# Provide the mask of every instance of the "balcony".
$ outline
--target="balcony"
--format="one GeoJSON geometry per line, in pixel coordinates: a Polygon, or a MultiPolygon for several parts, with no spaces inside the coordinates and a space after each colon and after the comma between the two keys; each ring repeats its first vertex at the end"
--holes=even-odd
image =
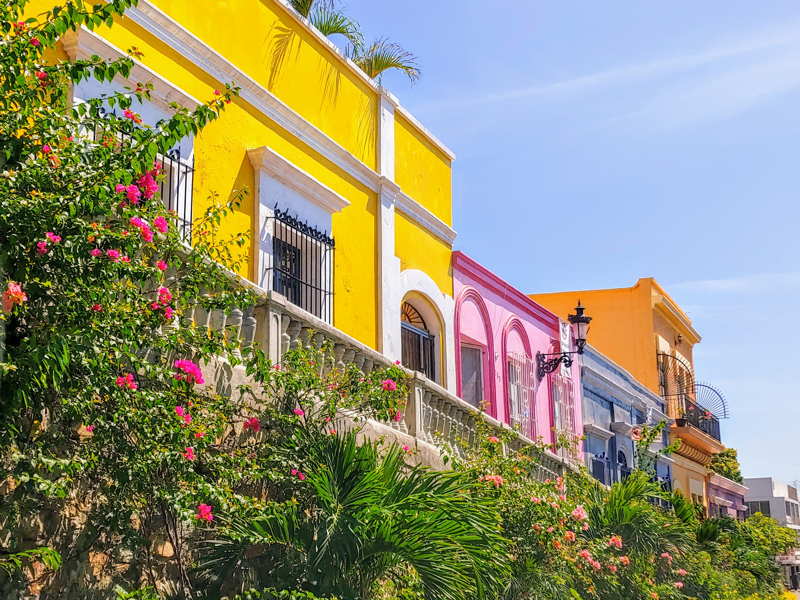
{"type": "MultiPolygon", "coordinates": [[[[199,308],[184,317],[189,323],[202,328],[207,327],[224,333],[228,339],[238,340],[241,348],[257,345],[273,362],[279,362],[282,355],[291,348],[300,346],[317,347],[330,343],[338,367],[353,364],[364,373],[392,365],[392,360],[343,333],[318,317],[304,310],[274,291],[266,291],[232,274],[241,285],[251,288],[258,298],[256,305],[244,310],[234,310],[227,314],[220,311],[207,312],[199,308]]],[[[385,437],[403,444],[416,444],[420,461],[436,468],[445,468],[439,449],[444,444],[450,451],[463,456],[467,447],[477,443],[478,423],[481,418],[492,430],[514,431],[508,426],[490,417],[430,380],[421,373],[407,370],[409,390],[404,419],[399,422],[366,422],[365,434],[372,437],[385,437]]],[[[544,449],[538,457],[534,475],[538,480],[552,479],[575,465],[544,449]]],[[[509,445],[512,450],[535,445],[532,440],[515,431],[515,439],[509,445]]]]}
{"type": "Polygon", "coordinates": [[[719,420],[711,412],[699,406],[688,398],[683,398],[683,416],[676,419],[676,423],[679,427],[689,425],[697,428],[718,441],[721,441],[719,420]]]}

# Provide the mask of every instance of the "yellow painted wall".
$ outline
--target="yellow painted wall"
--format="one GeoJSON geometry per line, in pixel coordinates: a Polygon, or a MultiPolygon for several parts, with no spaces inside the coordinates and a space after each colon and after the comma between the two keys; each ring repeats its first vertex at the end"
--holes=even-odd
{"type": "Polygon", "coordinates": [[[655,341],[653,331],[653,313],[651,297],[651,279],[640,279],[633,287],[546,294],[531,294],[530,297],[564,319],[573,312],[579,299],[586,308],[586,314],[592,317],[587,342],[629,371],[639,381],[657,394],[659,393],[655,341]]]}
{"type": "Polygon", "coordinates": [[[412,269],[417,269],[429,274],[441,291],[449,296],[453,295],[452,271],[450,266],[451,252],[450,246],[432,234],[423,230],[401,212],[397,211],[395,218],[395,238],[396,254],[401,262],[401,270],[412,269]]]}
{"type": "Polygon", "coordinates": [[[424,206],[448,225],[452,225],[452,189],[451,162],[448,156],[439,149],[417,128],[400,114],[395,112],[395,180],[405,193],[424,206]]]}

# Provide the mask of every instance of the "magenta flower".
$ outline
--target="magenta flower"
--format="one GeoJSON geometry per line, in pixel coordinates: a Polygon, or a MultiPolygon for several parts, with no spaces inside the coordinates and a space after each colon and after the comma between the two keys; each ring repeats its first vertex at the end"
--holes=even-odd
{"type": "Polygon", "coordinates": [[[180,406],[175,406],[175,412],[178,416],[182,417],[186,414],[187,414],[185,409],[184,407],[179,405],[180,406]]]}
{"type": "Polygon", "coordinates": [[[158,297],[158,301],[163,305],[167,304],[173,300],[173,296],[169,289],[162,286],[157,289],[158,297]]]}
{"type": "Polygon", "coordinates": [[[304,416],[305,414],[305,412],[300,408],[294,408],[293,411],[294,414],[298,416],[304,416]]]}
{"type": "Polygon", "coordinates": [[[140,233],[143,239],[148,243],[153,241],[154,235],[152,231],[149,227],[145,226],[140,229],[140,233]]]}
{"type": "Polygon", "coordinates": [[[304,473],[295,468],[292,468],[290,472],[292,475],[297,477],[301,481],[305,480],[306,476],[304,473]]]}
{"type": "Polygon", "coordinates": [[[132,391],[138,390],[138,385],[135,381],[132,373],[128,373],[123,375],[118,376],[115,381],[117,386],[127,388],[132,391]]]}
{"type": "Polygon", "coordinates": [[[58,243],[62,240],[61,236],[56,235],[52,232],[47,232],[46,231],[45,236],[50,241],[55,244],[58,243]]]}
{"type": "Polygon", "coordinates": [[[200,439],[204,437],[205,435],[205,433],[203,431],[199,431],[194,433],[194,437],[197,439],[200,439]]]}
{"type": "Polygon", "coordinates": [[[48,144],[44,144],[42,147],[42,152],[45,154],[50,154],[52,151],[52,149],[48,144]]]}
{"type": "Polygon", "coordinates": [[[403,414],[399,410],[395,413],[394,417],[394,421],[396,422],[400,422],[403,418],[403,414]]]}
{"type": "Polygon", "coordinates": [[[120,184],[116,184],[114,189],[116,193],[122,193],[126,192],[127,187],[123,184],[119,183],[120,184]]]}
{"type": "Polygon", "coordinates": [[[48,251],[48,243],[45,241],[39,241],[36,245],[37,249],[37,253],[41,255],[46,254],[48,251]]]}
{"type": "Polygon", "coordinates": [[[166,234],[168,230],[168,222],[163,216],[159,216],[154,219],[153,224],[156,230],[163,234],[166,234]]]}
{"type": "Polygon", "coordinates": [[[120,252],[114,249],[110,249],[106,251],[106,256],[113,262],[118,262],[118,261],[120,257],[120,252]]]}
{"type": "Polygon", "coordinates": [[[174,366],[179,372],[174,375],[175,379],[181,381],[185,381],[190,384],[203,384],[204,380],[200,366],[189,360],[182,359],[174,361],[174,366]]]}
{"type": "Polygon", "coordinates": [[[184,426],[188,425],[192,422],[192,418],[190,414],[187,413],[183,415],[184,426]]]}
{"type": "Polygon", "coordinates": [[[609,547],[614,547],[618,549],[622,549],[623,545],[622,538],[618,535],[614,535],[609,538],[608,544],[609,547]]]}
{"type": "Polygon", "coordinates": [[[168,265],[165,261],[161,260],[156,261],[156,266],[159,270],[163,271],[167,271],[168,265]]]}
{"type": "Polygon", "coordinates": [[[382,389],[385,391],[394,391],[397,389],[397,385],[395,381],[391,379],[386,379],[381,382],[382,389]]]}
{"type": "Polygon", "coordinates": [[[103,308],[102,305],[96,303],[96,304],[91,305],[90,309],[95,312],[102,312],[103,308]]]}
{"type": "Polygon", "coordinates": [[[138,204],[141,196],[141,192],[136,185],[130,184],[125,187],[125,191],[128,201],[135,205],[138,204]]]}
{"type": "Polygon", "coordinates": [[[194,448],[192,447],[186,447],[184,453],[181,455],[187,460],[191,461],[195,460],[196,456],[195,455],[194,448]]]}
{"type": "Polygon", "coordinates": [[[147,172],[138,179],[137,180],[137,184],[143,191],[144,198],[150,200],[158,190],[158,184],[155,179],[159,171],[157,164],[155,168],[147,172]]]}
{"type": "Polygon", "coordinates": [[[256,417],[251,417],[245,421],[243,427],[245,430],[249,430],[255,433],[259,432],[261,428],[260,420],[256,417]]]}
{"type": "Polygon", "coordinates": [[[36,47],[40,47],[41,45],[41,41],[37,38],[39,37],[32,37],[30,41],[30,44],[36,47]]]}
{"type": "Polygon", "coordinates": [[[96,248],[95,248],[90,251],[90,255],[93,257],[98,257],[102,255],[102,251],[100,249],[96,248]]]}
{"type": "Polygon", "coordinates": [[[213,521],[214,517],[212,511],[212,506],[205,504],[199,504],[197,507],[197,514],[194,516],[199,520],[204,520],[208,522],[213,521]]]}
{"type": "Polygon", "coordinates": [[[168,321],[172,319],[174,315],[174,311],[171,307],[167,306],[166,308],[165,306],[163,313],[164,319],[168,321]]]}
{"type": "Polygon", "coordinates": [[[407,445],[403,445],[402,448],[403,451],[407,453],[411,453],[411,448],[407,445]]]}
{"type": "Polygon", "coordinates": [[[94,431],[95,427],[94,425],[87,425],[86,427],[85,425],[85,430],[90,433],[91,433],[94,431]]]}

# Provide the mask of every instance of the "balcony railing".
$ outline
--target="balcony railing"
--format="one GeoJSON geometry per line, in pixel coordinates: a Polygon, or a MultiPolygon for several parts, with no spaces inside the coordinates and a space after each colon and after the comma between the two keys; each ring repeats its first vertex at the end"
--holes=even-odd
{"type": "MultiPolygon", "coordinates": [[[[272,291],[265,291],[238,277],[230,275],[243,285],[250,287],[258,297],[256,305],[245,310],[234,310],[227,314],[217,310],[209,312],[196,307],[186,318],[188,324],[224,332],[229,339],[239,340],[240,347],[259,346],[274,363],[290,348],[301,346],[320,347],[324,344],[331,344],[338,367],[351,363],[365,373],[394,364],[390,359],[336,329],[326,322],[291,303],[283,296],[272,291]]],[[[379,435],[401,439],[415,438],[424,451],[420,453],[430,458],[429,464],[440,460],[438,448],[444,445],[457,454],[463,456],[468,447],[477,442],[479,420],[483,420],[491,430],[514,431],[509,426],[495,420],[428,379],[420,373],[409,371],[409,393],[404,418],[399,422],[371,422],[370,428],[379,435]]],[[[573,466],[551,452],[542,450],[538,457],[534,475],[539,480],[553,478],[573,466]]],[[[515,437],[509,445],[512,450],[534,445],[533,441],[515,431],[515,437]]],[[[432,466],[445,467],[443,463],[432,466]]]]}
{"type": "Polygon", "coordinates": [[[687,397],[682,398],[683,409],[682,416],[676,421],[680,426],[682,418],[686,423],[699,429],[708,435],[719,441],[721,440],[719,420],[709,411],[699,406],[687,397]]]}
{"type": "Polygon", "coordinates": [[[611,485],[613,482],[613,475],[609,458],[603,458],[595,456],[592,456],[589,462],[589,468],[593,477],[605,485],[611,485]]]}

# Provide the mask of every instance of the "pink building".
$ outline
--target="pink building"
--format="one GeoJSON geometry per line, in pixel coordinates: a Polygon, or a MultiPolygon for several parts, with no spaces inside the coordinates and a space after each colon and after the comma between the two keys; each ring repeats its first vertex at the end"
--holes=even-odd
{"type": "Polygon", "coordinates": [[[536,365],[536,354],[574,350],[572,327],[461,252],[454,252],[452,257],[455,304],[455,354],[457,394],[473,406],[481,407],[493,417],[518,429],[526,436],[551,444],[558,438],[557,434],[568,435],[576,443],[582,433],[581,399],[579,382],[580,360],[574,360],[571,367],[559,366],[554,372],[538,377],[536,365]]]}

